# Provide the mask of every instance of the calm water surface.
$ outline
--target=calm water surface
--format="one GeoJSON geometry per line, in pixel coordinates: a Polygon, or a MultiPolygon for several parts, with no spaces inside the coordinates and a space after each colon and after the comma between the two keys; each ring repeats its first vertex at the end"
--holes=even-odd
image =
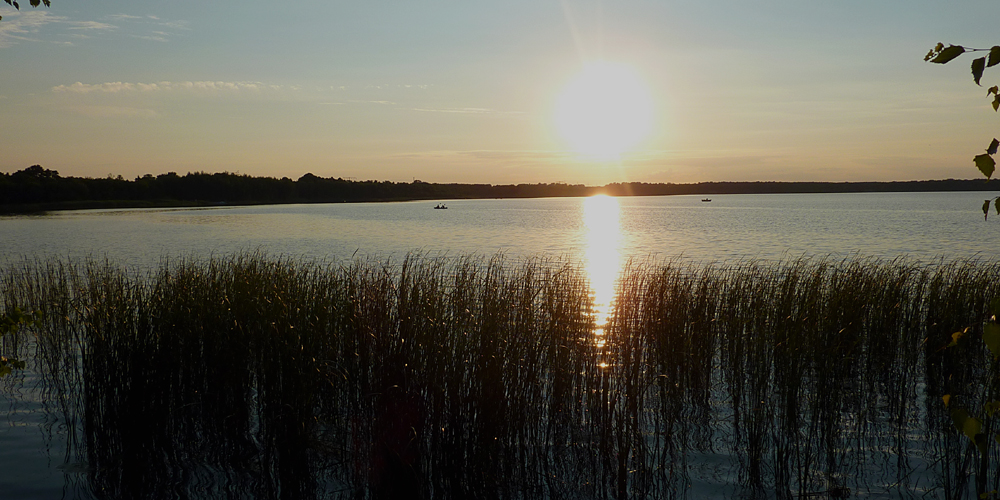
{"type": "Polygon", "coordinates": [[[814,255],[846,256],[856,254],[886,258],[906,256],[924,260],[993,254],[998,218],[984,223],[979,206],[989,193],[901,193],[736,195],[714,196],[710,203],[693,196],[607,198],[602,202],[584,198],[472,200],[448,201],[449,210],[433,210],[433,202],[296,205],[150,210],[70,211],[38,216],[0,217],[0,255],[11,257],[48,255],[106,257],[131,266],[152,267],[163,257],[191,257],[260,249],[270,254],[336,260],[360,256],[401,256],[413,251],[452,254],[505,252],[513,256],[561,256],[583,259],[593,241],[611,241],[621,257],[686,257],[700,262],[747,258],[776,259],[789,256],[814,255]]]}

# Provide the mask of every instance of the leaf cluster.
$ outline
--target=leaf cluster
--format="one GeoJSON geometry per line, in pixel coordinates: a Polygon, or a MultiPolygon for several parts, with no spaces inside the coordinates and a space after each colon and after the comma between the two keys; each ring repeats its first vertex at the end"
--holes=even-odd
{"type": "MultiPolygon", "coordinates": [[[[985,420],[996,417],[1000,412],[1000,399],[994,397],[989,399],[982,407],[979,415],[972,415],[968,409],[958,407],[950,409],[950,414],[955,428],[970,440],[984,456],[988,451],[990,436],[994,442],[1000,444],[1000,433],[995,433],[991,436],[987,435],[985,420]]],[[[993,373],[997,374],[996,369],[1000,367],[1000,298],[994,298],[989,305],[990,317],[983,325],[982,340],[993,359],[993,373]]],[[[948,344],[947,348],[955,347],[964,340],[972,329],[968,327],[952,334],[952,341],[948,344]]],[[[947,408],[950,404],[952,398],[950,394],[945,394],[942,399],[947,408]]]]}
{"type": "MultiPolygon", "coordinates": [[[[0,337],[8,334],[12,334],[19,330],[22,326],[27,326],[36,323],[39,319],[38,313],[25,313],[18,308],[14,308],[0,315],[0,337]]],[[[0,378],[10,374],[15,369],[25,369],[25,362],[13,357],[0,356],[0,378]]]]}
{"type": "MultiPolygon", "coordinates": [[[[50,7],[50,0],[29,0],[30,5],[33,7],[37,7],[43,3],[46,7],[50,7]]],[[[7,4],[13,6],[15,9],[19,10],[20,7],[18,2],[15,0],[4,0],[7,4]]],[[[2,16],[0,16],[0,19],[2,19],[2,16]]]]}
{"type": "MultiPolygon", "coordinates": [[[[1000,46],[994,46],[988,49],[977,49],[956,45],[949,45],[945,47],[943,43],[938,42],[925,56],[924,60],[932,63],[945,64],[955,59],[966,52],[989,52],[986,56],[977,58],[972,61],[971,70],[975,83],[981,86],[981,79],[986,68],[995,66],[1000,63],[1000,46]]],[[[974,164],[986,178],[990,179],[996,169],[996,161],[994,157],[1000,145],[1000,141],[994,138],[986,149],[986,153],[977,155],[973,158],[974,164]]],[[[994,111],[1000,110],[1000,87],[994,85],[987,90],[987,97],[993,96],[992,105],[994,111]]],[[[998,214],[1000,214],[1000,198],[995,198],[991,200],[985,200],[983,206],[984,218],[988,218],[990,204],[993,203],[998,214]]]]}

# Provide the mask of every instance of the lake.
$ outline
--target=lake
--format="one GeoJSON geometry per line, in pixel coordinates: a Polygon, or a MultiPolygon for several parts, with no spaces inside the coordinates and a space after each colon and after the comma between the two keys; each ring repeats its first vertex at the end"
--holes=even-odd
{"type": "Polygon", "coordinates": [[[979,207],[992,193],[965,192],[961,193],[896,193],[733,195],[715,196],[708,203],[695,196],[606,198],[588,212],[595,199],[573,198],[476,200],[446,200],[449,210],[433,210],[434,202],[375,203],[61,212],[36,216],[0,217],[0,254],[7,257],[51,255],[81,257],[107,257],[130,266],[154,267],[160,258],[230,253],[243,250],[262,250],[270,254],[335,260],[361,256],[400,256],[412,251],[457,255],[469,253],[491,254],[502,251],[514,256],[549,256],[584,257],[589,233],[603,233],[602,240],[613,240],[616,251],[624,257],[683,257],[702,262],[746,258],[776,259],[806,255],[848,256],[856,253],[883,258],[906,256],[922,260],[992,255],[999,216],[985,223],[979,207]]]}
{"type": "MultiPolygon", "coordinates": [[[[431,256],[492,255],[503,251],[513,262],[537,256],[580,263],[596,307],[595,327],[602,331],[611,311],[616,281],[627,260],[688,262],[696,265],[742,261],[784,262],[800,257],[840,259],[857,257],[934,263],[940,259],[994,259],[998,216],[984,223],[979,206],[989,193],[867,193],[863,194],[726,195],[702,201],[701,197],[571,198],[478,200],[446,200],[448,210],[434,210],[435,202],[221,207],[196,209],[77,211],[34,216],[0,217],[0,252],[9,262],[27,258],[109,259],[114,265],[140,271],[151,270],[164,262],[260,251],[269,256],[347,264],[357,257],[397,263],[413,251],[431,256]]],[[[1,382],[0,405],[8,414],[0,436],[0,489],[13,498],[89,498],[102,495],[93,490],[95,469],[85,461],[64,457],[68,433],[81,423],[66,420],[32,367],[1,382]]],[[[876,497],[917,497],[928,491],[939,497],[943,486],[913,475],[898,492],[892,486],[898,475],[932,468],[930,447],[940,445],[918,421],[930,415],[922,381],[895,379],[889,376],[910,399],[905,408],[912,411],[892,436],[857,431],[864,425],[873,425],[856,413],[832,419],[844,426],[845,442],[832,456],[854,456],[842,446],[859,445],[863,457],[880,459],[858,476],[878,478],[865,495],[876,497]],[[893,464],[889,448],[919,450],[905,465],[893,464]]],[[[684,456],[687,486],[694,492],[667,496],[774,497],[774,492],[736,487],[747,465],[720,449],[727,436],[740,434],[731,424],[734,410],[719,407],[736,389],[722,389],[724,375],[713,381],[702,405],[682,411],[716,413],[728,422],[713,430],[673,423],[704,442],[684,456]]],[[[874,401],[871,414],[893,413],[893,402],[874,401]]],[[[250,493],[223,489],[206,491],[244,497],[250,493]]],[[[708,353],[707,363],[723,364],[720,354],[708,353]]],[[[196,478],[213,477],[211,472],[195,471],[196,478]]],[[[895,374],[913,377],[910,366],[895,374]]],[[[828,421],[814,415],[812,425],[828,421]]],[[[835,496],[830,488],[816,495],[835,496]]],[[[734,364],[728,377],[740,372],[734,364]]]]}

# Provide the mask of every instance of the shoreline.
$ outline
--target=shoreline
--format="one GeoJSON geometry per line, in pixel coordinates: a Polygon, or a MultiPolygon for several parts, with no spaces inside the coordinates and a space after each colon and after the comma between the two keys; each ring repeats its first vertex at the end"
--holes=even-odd
{"type": "MultiPolygon", "coordinates": [[[[390,185],[398,196],[379,196],[365,193],[373,181],[348,181],[329,179],[339,185],[336,193],[321,189],[308,191],[299,196],[276,199],[272,197],[251,198],[228,196],[221,189],[217,200],[186,199],[183,192],[176,196],[151,199],[87,199],[43,201],[20,203],[0,203],[0,215],[36,215],[51,212],[83,210],[151,208],[175,208],[340,203],[372,203],[472,199],[518,199],[583,197],[601,194],[618,197],[691,195],[706,196],[738,194],[821,194],[927,192],[1000,192],[1000,180],[956,179],[912,181],[861,182],[707,182],[686,184],[644,183],[615,183],[599,186],[556,184],[483,185],[477,184],[436,184],[417,181],[413,183],[374,183],[390,185]]],[[[65,180],[85,181],[90,179],[65,178],[65,180]]]]}

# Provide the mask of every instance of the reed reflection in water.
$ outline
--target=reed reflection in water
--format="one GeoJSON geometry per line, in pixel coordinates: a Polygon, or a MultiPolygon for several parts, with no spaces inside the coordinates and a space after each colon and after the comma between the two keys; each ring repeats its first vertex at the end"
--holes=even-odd
{"type": "Polygon", "coordinates": [[[1000,295],[1000,263],[958,262],[926,266],[897,261],[799,261],[694,267],[669,262],[630,266],[621,273],[601,349],[595,344],[592,281],[580,268],[566,263],[478,257],[447,259],[412,257],[398,263],[360,261],[341,267],[254,255],[235,256],[171,264],[142,277],[109,263],[40,261],[9,267],[0,274],[1,306],[43,311],[45,324],[35,330],[37,350],[22,342],[4,343],[42,375],[57,457],[77,469],[66,490],[81,498],[617,498],[828,498],[852,494],[898,498],[967,498],[997,482],[998,446],[982,457],[954,427],[939,397],[947,391],[955,404],[981,409],[988,354],[979,341],[947,349],[957,325],[972,325],[967,339],[979,339],[988,297],[1000,295]]]}

